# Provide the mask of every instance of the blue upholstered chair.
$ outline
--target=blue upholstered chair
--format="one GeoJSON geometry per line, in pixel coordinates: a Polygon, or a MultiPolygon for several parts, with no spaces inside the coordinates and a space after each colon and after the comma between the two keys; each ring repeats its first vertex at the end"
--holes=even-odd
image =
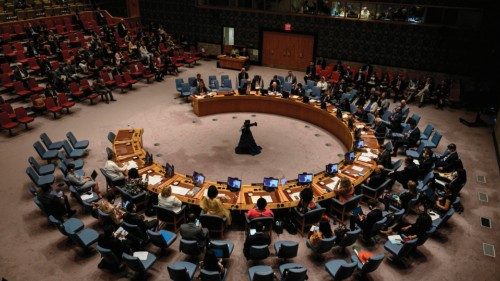
{"type": "Polygon", "coordinates": [[[358,206],[359,202],[363,195],[359,194],[352,197],[347,201],[343,203],[338,200],[338,199],[334,198],[333,197],[331,201],[332,203],[332,211],[334,211],[341,216],[338,218],[342,221],[344,221],[346,214],[350,213],[352,210],[358,206]]]}
{"type": "Polygon", "coordinates": [[[248,271],[249,280],[252,281],[273,281],[275,276],[273,271],[271,267],[266,265],[257,265],[249,268],[248,271]]]}
{"type": "Polygon", "coordinates": [[[356,268],[357,264],[354,262],[349,263],[344,260],[338,259],[333,260],[329,261],[325,264],[325,268],[328,273],[332,276],[333,280],[338,281],[343,280],[351,276],[356,268]]]}
{"type": "Polygon", "coordinates": [[[49,164],[51,160],[57,158],[58,150],[46,150],[43,146],[39,141],[38,141],[33,144],[33,146],[34,148],[40,157],[41,159],[46,160],[49,164]]]}
{"type": "Polygon", "coordinates": [[[211,240],[208,245],[208,249],[209,247],[215,253],[218,258],[230,258],[231,255],[234,249],[234,243],[228,240],[211,240]]]}
{"type": "Polygon", "coordinates": [[[202,226],[203,227],[208,229],[210,234],[210,237],[224,237],[224,233],[226,222],[226,221],[223,217],[214,215],[204,214],[199,215],[199,220],[202,226]]]}
{"type": "Polygon", "coordinates": [[[97,267],[102,268],[106,267],[114,271],[119,271],[120,267],[122,263],[120,259],[109,249],[101,247],[97,244],[96,249],[100,254],[101,256],[101,260],[97,267]]]}
{"type": "Polygon", "coordinates": [[[248,248],[248,252],[247,257],[246,255],[247,260],[254,260],[258,261],[263,260],[269,257],[270,256],[270,252],[268,246],[269,245],[253,245],[248,248]]]}
{"type": "Polygon", "coordinates": [[[423,132],[421,133],[420,140],[428,140],[433,132],[434,130],[434,125],[430,124],[427,124],[423,132]]]}
{"type": "Polygon", "coordinates": [[[428,148],[437,148],[437,147],[439,144],[442,137],[442,135],[439,131],[435,131],[430,140],[423,140],[421,141],[427,149],[428,148]]]}
{"type": "Polygon", "coordinates": [[[77,140],[77,139],[72,132],[68,132],[66,135],[66,136],[69,141],[71,145],[74,149],[86,149],[89,145],[89,140],[77,140]]]}
{"type": "Polygon", "coordinates": [[[69,158],[79,158],[83,157],[86,151],[84,150],[86,149],[80,149],[72,148],[68,141],[64,139],[63,144],[63,148],[66,154],[69,158]]]}
{"type": "Polygon", "coordinates": [[[67,158],[63,152],[59,151],[57,155],[58,159],[61,161],[67,166],[71,163],[75,166],[75,170],[79,170],[83,168],[84,164],[84,163],[83,159],[75,159],[67,158]]]}
{"type": "Polygon", "coordinates": [[[201,281],[222,281],[226,280],[227,274],[227,269],[224,269],[224,271],[222,274],[218,271],[209,271],[201,268],[199,278],[200,276],[201,281]]]}
{"type": "Polygon", "coordinates": [[[182,90],[182,84],[184,84],[184,82],[183,78],[176,78],[175,81],[176,90],[179,92],[183,91],[182,90]]]}
{"type": "Polygon", "coordinates": [[[63,141],[61,141],[53,142],[46,133],[42,133],[40,136],[40,138],[48,150],[58,150],[62,148],[63,146],[63,141]]]}
{"type": "Polygon", "coordinates": [[[422,154],[424,150],[425,146],[425,145],[424,141],[421,141],[419,145],[416,149],[410,149],[406,150],[406,156],[410,157],[414,159],[418,159],[422,154]]]}
{"type": "Polygon", "coordinates": [[[285,260],[293,258],[297,256],[299,245],[297,242],[293,241],[284,240],[282,241],[277,241],[274,243],[274,247],[277,259],[278,258],[283,259],[285,260]]]}
{"type": "Polygon", "coordinates": [[[351,260],[357,264],[357,267],[361,276],[364,276],[369,273],[374,271],[379,267],[382,262],[384,258],[384,254],[376,254],[378,255],[374,255],[368,259],[369,260],[364,263],[362,263],[359,259],[357,255],[353,255],[351,256],[351,260]]]}
{"type": "Polygon", "coordinates": [[[384,191],[388,187],[392,180],[390,179],[388,179],[382,183],[378,186],[373,188],[367,185],[363,184],[361,184],[362,192],[363,196],[369,198],[373,199],[377,199],[379,197],[380,193],[384,191]]]}
{"type": "Polygon", "coordinates": [[[396,261],[400,261],[406,258],[411,251],[416,247],[417,239],[412,239],[414,240],[411,240],[401,244],[395,244],[390,242],[392,241],[387,241],[384,245],[384,249],[391,254],[391,259],[395,260],[396,261]]]}
{"type": "Polygon", "coordinates": [[[280,279],[283,281],[302,281],[306,280],[307,276],[307,268],[300,264],[294,263],[287,263],[279,265],[279,269],[282,278],[280,279]]]}
{"type": "Polygon", "coordinates": [[[184,205],[182,206],[180,211],[178,212],[173,212],[173,211],[161,206],[153,206],[156,211],[157,216],[158,220],[164,223],[168,226],[173,226],[173,232],[177,232],[180,227],[180,225],[184,223],[185,221],[185,212],[186,206],[184,205]]]}
{"type": "Polygon", "coordinates": [[[450,209],[441,217],[433,221],[433,226],[436,227],[436,230],[442,227],[451,217],[455,212],[454,208],[450,207],[450,209]]]}
{"type": "Polygon", "coordinates": [[[165,230],[161,230],[157,232],[150,230],[146,231],[150,239],[150,242],[161,250],[161,254],[163,254],[167,248],[171,246],[173,242],[177,239],[177,235],[175,233],[165,230]]]}
{"type": "Polygon", "coordinates": [[[174,281],[189,281],[193,279],[195,271],[196,271],[197,267],[197,265],[193,263],[184,261],[176,261],[176,262],[167,266],[167,269],[169,273],[170,279],[174,281]]]}
{"type": "Polygon", "coordinates": [[[137,273],[142,275],[154,264],[156,260],[156,256],[151,253],[150,254],[148,251],[146,260],[142,260],[137,257],[132,256],[125,253],[122,254],[122,258],[126,265],[132,270],[137,273]]]}
{"type": "Polygon", "coordinates": [[[301,213],[295,208],[292,209],[292,214],[295,221],[298,225],[298,231],[303,237],[306,230],[306,229],[310,228],[311,225],[318,223],[321,219],[326,209],[318,205],[318,207],[305,213],[301,213]]]}
{"type": "Polygon", "coordinates": [[[181,239],[180,242],[179,247],[179,251],[184,253],[189,256],[197,257],[201,254],[203,249],[200,248],[197,241],[195,240],[191,240],[181,239]]]}
{"type": "Polygon", "coordinates": [[[116,136],[113,132],[108,132],[107,138],[110,143],[113,144],[115,140],[116,136]]]}
{"type": "Polygon", "coordinates": [[[40,165],[34,158],[30,156],[28,159],[28,161],[38,175],[42,176],[46,175],[53,174],[54,170],[55,170],[55,166],[54,164],[50,164],[40,165]]]}
{"type": "Polygon", "coordinates": [[[308,238],[306,241],[306,244],[309,249],[311,249],[316,256],[321,257],[322,254],[327,252],[331,250],[333,247],[335,243],[336,238],[334,235],[333,237],[321,239],[318,243],[317,246],[313,246],[308,238]]]}
{"type": "Polygon", "coordinates": [[[335,246],[341,247],[341,251],[344,252],[345,252],[345,248],[350,246],[354,244],[356,242],[360,235],[362,231],[361,228],[357,227],[356,229],[346,232],[343,238],[341,239],[336,239],[335,244],[335,246]]]}
{"type": "Polygon", "coordinates": [[[70,218],[64,222],[56,218],[52,215],[49,215],[49,221],[52,225],[57,227],[62,234],[69,237],[70,234],[75,233],[80,231],[84,228],[84,224],[83,223],[80,219],[74,218],[70,218]]]}
{"type": "Polygon", "coordinates": [[[39,187],[45,186],[46,185],[50,185],[54,183],[55,179],[53,174],[45,175],[42,176],[37,174],[35,170],[30,166],[31,167],[27,167],[26,172],[27,174],[35,185],[39,187]]]}

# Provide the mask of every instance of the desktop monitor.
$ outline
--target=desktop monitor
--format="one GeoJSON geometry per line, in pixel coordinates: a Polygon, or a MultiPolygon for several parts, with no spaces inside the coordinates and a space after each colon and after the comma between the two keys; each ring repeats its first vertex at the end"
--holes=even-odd
{"type": "Polygon", "coordinates": [[[278,186],[279,181],[277,178],[269,177],[265,177],[263,180],[263,188],[267,191],[274,191],[278,186]]]}
{"type": "Polygon", "coordinates": [[[169,164],[168,161],[165,165],[165,177],[170,178],[172,178],[174,175],[174,166],[169,164]]]}
{"type": "Polygon", "coordinates": [[[298,175],[298,183],[301,185],[306,185],[312,183],[313,175],[314,174],[308,173],[303,173],[298,175]]]}
{"type": "Polygon", "coordinates": [[[364,142],[365,141],[361,139],[356,141],[355,140],[354,147],[356,149],[361,149],[365,146],[364,142]]]}
{"type": "Polygon", "coordinates": [[[345,154],[345,163],[348,164],[352,164],[355,158],[355,153],[354,151],[350,151],[345,154]]]}
{"type": "Polygon", "coordinates": [[[336,163],[331,163],[326,165],[326,174],[330,175],[334,175],[338,173],[338,164],[336,163]]]}
{"type": "Polygon", "coordinates": [[[204,184],[205,177],[204,175],[195,171],[193,173],[193,184],[198,187],[199,187],[204,184]]]}
{"type": "Polygon", "coordinates": [[[228,188],[232,191],[238,191],[240,190],[242,181],[240,179],[231,177],[228,177],[227,184],[228,188]]]}

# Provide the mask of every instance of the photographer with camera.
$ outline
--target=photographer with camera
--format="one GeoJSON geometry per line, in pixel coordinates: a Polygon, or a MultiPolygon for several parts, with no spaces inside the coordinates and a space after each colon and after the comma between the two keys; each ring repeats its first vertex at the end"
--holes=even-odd
{"type": "Polygon", "coordinates": [[[250,127],[255,126],[257,126],[257,122],[251,123],[250,120],[245,120],[245,121],[241,129],[241,134],[240,139],[238,145],[235,149],[235,153],[240,154],[245,154],[256,155],[260,153],[262,148],[256,144],[256,143],[251,132],[250,127]]]}

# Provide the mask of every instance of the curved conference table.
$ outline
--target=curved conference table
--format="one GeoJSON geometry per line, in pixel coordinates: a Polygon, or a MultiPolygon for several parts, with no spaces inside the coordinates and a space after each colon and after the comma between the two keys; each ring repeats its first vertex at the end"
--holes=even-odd
{"type": "MultiPolygon", "coordinates": [[[[198,205],[210,185],[215,185],[226,208],[230,210],[247,210],[253,208],[258,198],[265,197],[268,202],[268,208],[277,209],[296,207],[299,201],[299,194],[303,187],[297,184],[297,180],[289,181],[272,192],[264,191],[261,183],[243,184],[239,192],[233,192],[228,189],[226,183],[206,180],[201,187],[194,187],[191,176],[177,173],[171,178],[164,177],[165,169],[162,163],[155,163],[146,167],[144,159],[146,155],[142,139],[143,129],[124,129],[117,132],[113,146],[117,163],[131,167],[137,165],[140,174],[144,177],[149,176],[148,189],[153,192],[158,193],[166,186],[171,185],[173,193],[184,203],[198,205]]],[[[199,116],[231,112],[254,112],[280,115],[302,120],[320,127],[337,137],[349,151],[353,148],[353,133],[344,122],[335,116],[336,109],[330,106],[325,110],[321,109],[317,103],[304,104],[297,96],[286,100],[278,96],[236,95],[219,95],[199,97],[195,97],[192,102],[194,113],[199,116]]],[[[356,187],[369,177],[376,165],[374,149],[378,149],[379,145],[372,131],[368,129],[361,132],[366,148],[364,152],[357,152],[355,161],[348,165],[339,160],[339,173],[332,177],[321,171],[315,174],[311,185],[316,201],[322,201],[334,197],[341,178],[348,178],[356,187]]],[[[362,128],[364,123],[356,123],[355,127],[362,128]]],[[[175,159],[171,159],[170,163],[175,164],[175,159]]]]}

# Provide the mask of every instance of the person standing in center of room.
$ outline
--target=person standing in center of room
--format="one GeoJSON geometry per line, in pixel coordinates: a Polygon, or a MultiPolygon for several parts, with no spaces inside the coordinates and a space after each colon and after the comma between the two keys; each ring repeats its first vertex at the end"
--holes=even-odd
{"type": "Polygon", "coordinates": [[[257,126],[257,122],[251,123],[250,124],[250,120],[245,120],[245,121],[241,129],[241,134],[240,139],[238,145],[235,149],[235,153],[238,154],[245,154],[256,155],[260,153],[262,149],[261,147],[257,145],[250,129],[251,126],[257,126]]]}

